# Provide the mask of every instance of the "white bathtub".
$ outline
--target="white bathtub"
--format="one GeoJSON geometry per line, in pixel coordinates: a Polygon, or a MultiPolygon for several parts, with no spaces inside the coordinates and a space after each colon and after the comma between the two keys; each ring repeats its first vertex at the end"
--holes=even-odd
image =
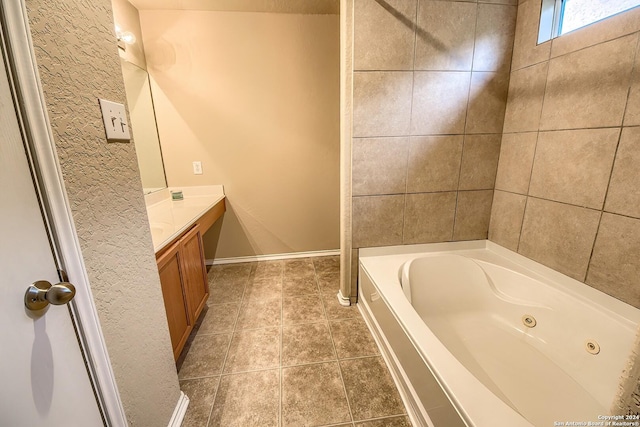
{"type": "Polygon", "coordinates": [[[366,249],[360,249],[359,304],[391,367],[414,424],[440,427],[473,426],[483,427],[554,426],[554,422],[597,422],[607,415],[618,391],[618,384],[631,352],[640,318],[640,311],[603,293],[488,241],[476,241],[366,249]]]}

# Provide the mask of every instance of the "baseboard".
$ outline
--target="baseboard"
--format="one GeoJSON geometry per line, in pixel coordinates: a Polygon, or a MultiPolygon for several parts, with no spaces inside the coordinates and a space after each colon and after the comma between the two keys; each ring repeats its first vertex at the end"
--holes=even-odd
{"type": "Polygon", "coordinates": [[[335,249],[337,250],[300,252],[265,255],[240,257],[208,259],[206,261],[206,265],[213,265],[226,264],[241,263],[263,261],[268,261],[299,258],[316,257],[331,256],[340,255],[340,249],[335,249]]]}
{"type": "Polygon", "coordinates": [[[350,306],[351,304],[351,298],[349,297],[344,297],[342,294],[341,290],[339,290],[337,296],[338,302],[343,306],[350,306]]]}
{"type": "Polygon", "coordinates": [[[186,413],[189,403],[189,399],[184,392],[180,391],[180,397],[175,408],[171,418],[169,422],[168,427],[180,427],[182,423],[186,413]]]}
{"type": "Polygon", "coordinates": [[[378,324],[366,302],[365,298],[359,298],[359,302],[356,304],[381,353],[383,359],[399,392],[401,398],[407,410],[407,414],[413,426],[420,427],[433,427],[433,425],[415,392],[405,372],[378,324]]]}

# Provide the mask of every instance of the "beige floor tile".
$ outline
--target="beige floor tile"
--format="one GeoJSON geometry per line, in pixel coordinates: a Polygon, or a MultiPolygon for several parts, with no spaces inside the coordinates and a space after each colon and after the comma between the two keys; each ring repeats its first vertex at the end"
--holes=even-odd
{"type": "Polygon", "coordinates": [[[263,300],[275,298],[280,298],[282,291],[282,282],[280,278],[265,278],[263,279],[250,279],[249,284],[246,286],[243,301],[247,302],[255,300],[263,300]]]}
{"type": "Polygon", "coordinates": [[[245,282],[236,282],[231,281],[227,282],[218,282],[210,283],[209,287],[210,295],[208,301],[208,305],[215,305],[241,301],[246,284],[245,282]]]}
{"type": "Polygon", "coordinates": [[[256,426],[266,427],[279,426],[279,411],[280,389],[279,370],[272,370],[226,375],[222,377],[214,403],[209,426],[239,427],[256,426]]]}
{"type": "Polygon", "coordinates": [[[322,300],[326,313],[327,319],[332,320],[361,318],[359,311],[355,303],[350,306],[342,306],[338,301],[337,296],[338,288],[334,291],[330,291],[322,292],[320,296],[322,300]]]}
{"type": "Polygon", "coordinates": [[[282,288],[285,295],[300,295],[315,294],[319,291],[315,274],[302,274],[298,275],[285,275],[283,279],[283,284],[282,288]]]}
{"type": "Polygon", "coordinates": [[[366,356],[378,351],[356,306],[344,307],[338,303],[340,256],[314,258],[212,267],[209,273],[213,299],[187,344],[184,354],[179,361],[181,386],[192,400],[183,425],[206,427],[211,412],[210,426],[242,426],[315,425],[352,426],[349,402],[360,427],[405,427],[404,409],[384,364],[379,356],[366,356]],[[289,294],[283,288],[287,276],[292,290],[293,277],[313,282],[313,294],[289,294]],[[337,361],[337,356],[359,358],[337,361]],[[235,333],[229,334],[235,322],[235,333]]]}
{"type": "Polygon", "coordinates": [[[354,420],[362,420],[405,414],[404,406],[386,366],[381,357],[372,357],[339,361],[354,420]]]}
{"type": "Polygon", "coordinates": [[[326,320],[321,299],[318,293],[315,295],[309,295],[284,297],[283,302],[283,324],[288,325],[317,322],[326,320]]]}
{"type": "Polygon", "coordinates": [[[240,263],[238,264],[227,264],[214,266],[212,267],[213,275],[213,283],[243,282],[246,281],[254,265],[250,263],[240,263]]]}
{"type": "Polygon", "coordinates": [[[251,273],[251,277],[260,279],[269,278],[273,278],[281,276],[283,272],[284,266],[284,261],[280,260],[270,261],[259,262],[254,264],[251,273]]]}
{"type": "Polygon", "coordinates": [[[284,273],[285,277],[288,275],[295,275],[314,274],[315,272],[314,266],[312,258],[299,258],[297,259],[290,259],[284,261],[284,273]]]}
{"type": "Polygon", "coordinates": [[[334,256],[317,257],[312,259],[315,269],[316,273],[319,275],[323,273],[339,273],[340,269],[340,258],[339,254],[334,256]]]}
{"type": "Polygon", "coordinates": [[[330,360],[335,360],[336,356],[330,334],[327,322],[283,327],[282,336],[282,365],[285,366],[310,363],[322,362],[330,360]]]}
{"type": "Polygon", "coordinates": [[[283,426],[305,426],[334,424],[351,420],[349,409],[339,371],[336,361],[328,363],[282,368],[282,408],[283,426]]]}
{"type": "Polygon", "coordinates": [[[281,323],[281,298],[272,298],[261,300],[257,299],[242,303],[236,327],[236,329],[252,329],[279,326],[281,323]]]}
{"type": "Polygon", "coordinates": [[[210,377],[206,378],[180,381],[180,387],[190,400],[189,405],[181,426],[184,427],[200,427],[207,426],[213,403],[216,391],[218,387],[220,377],[210,377]]]}
{"type": "Polygon", "coordinates": [[[334,321],[330,321],[330,327],[338,358],[340,359],[375,355],[379,354],[379,350],[364,320],[360,319],[348,319],[350,320],[334,321]]]}
{"type": "Polygon", "coordinates": [[[398,417],[387,418],[355,423],[355,427],[413,427],[408,417],[402,416],[398,417]]]}
{"type": "Polygon", "coordinates": [[[340,275],[339,271],[337,272],[330,272],[326,273],[318,274],[318,286],[321,292],[332,292],[337,293],[340,288],[340,275]]]}
{"type": "Polygon", "coordinates": [[[278,367],[280,362],[280,328],[268,328],[242,331],[234,333],[229,349],[223,372],[228,373],[247,371],[278,367]]]}
{"type": "Polygon", "coordinates": [[[190,346],[179,371],[179,379],[195,378],[218,375],[220,374],[228,348],[229,342],[231,338],[231,334],[223,334],[219,335],[210,335],[196,336],[190,346]]]}
{"type": "Polygon", "coordinates": [[[229,333],[233,331],[239,310],[240,304],[238,303],[233,303],[231,304],[227,304],[213,305],[209,306],[203,314],[200,322],[196,325],[196,329],[198,336],[209,334],[229,333]]]}

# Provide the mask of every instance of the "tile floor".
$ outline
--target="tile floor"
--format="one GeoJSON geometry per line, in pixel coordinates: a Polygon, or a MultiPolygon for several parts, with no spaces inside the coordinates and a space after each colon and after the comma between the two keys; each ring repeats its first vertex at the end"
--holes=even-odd
{"type": "Polygon", "coordinates": [[[344,308],[338,304],[336,294],[339,287],[339,257],[319,257],[312,258],[215,266],[209,271],[211,297],[178,363],[181,388],[191,400],[182,426],[242,426],[315,426],[402,427],[411,426],[404,406],[376,345],[356,306],[344,308]]]}

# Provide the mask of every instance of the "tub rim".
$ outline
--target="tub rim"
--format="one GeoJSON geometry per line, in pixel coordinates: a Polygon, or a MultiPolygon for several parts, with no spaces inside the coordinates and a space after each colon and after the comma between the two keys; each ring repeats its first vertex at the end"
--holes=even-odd
{"type": "Polygon", "coordinates": [[[454,242],[367,248],[360,248],[359,265],[371,281],[381,297],[465,423],[469,426],[500,425],[517,426],[533,426],[530,422],[487,389],[484,385],[455,358],[422,320],[405,296],[400,283],[400,272],[406,263],[426,255],[448,254],[473,255],[482,253],[492,254],[499,259],[505,259],[517,267],[516,271],[549,279],[563,291],[575,297],[598,305],[630,329],[636,329],[640,323],[640,310],[598,290],[487,240],[454,242]],[[379,265],[383,258],[398,268],[388,268],[387,272],[379,265]],[[486,399],[479,402],[478,393],[486,394],[492,405],[487,405],[486,399]],[[424,351],[428,347],[429,355],[424,351]]]}

